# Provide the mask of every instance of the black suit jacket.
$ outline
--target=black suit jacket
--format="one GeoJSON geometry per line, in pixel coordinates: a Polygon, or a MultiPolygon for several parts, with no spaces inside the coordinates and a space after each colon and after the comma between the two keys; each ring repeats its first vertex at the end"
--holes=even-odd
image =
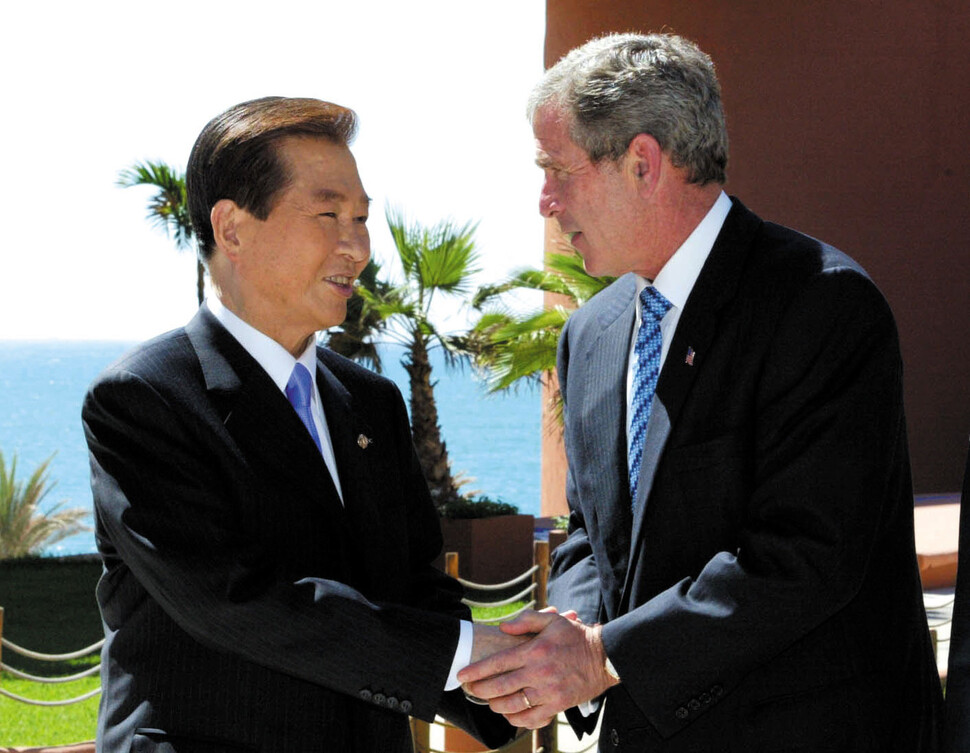
{"type": "MultiPolygon", "coordinates": [[[[631,501],[626,469],[625,377],[634,313],[635,279],[625,275],[571,316],[560,342],[559,375],[565,406],[570,536],[555,553],[550,602],[561,608],[576,608],[585,621],[602,621],[604,645],[623,682],[607,693],[601,743],[606,751],[923,751],[937,748],[942,697],[927,630],[914,547],[912,493],[902,402],[901,363],[894,321],[884,299],[857,264],[837,250],[780,226],[764,223],[736,201],[686,303],[661,372],[646,439],[638,499],[631,501]]],[[[570,714],[575,725],[588,730],[596,719],[570,714]]]]}
{"type": "Polygon", "coordinates": [[[394,384],[324,349],[318,349],[318,384],[332,438],[345,506],[312,439],[277,385],[204,307],[187,326],[143,345],[101,374],[84,402],[83,419],[90,451],[98,544],[105,567],[97,592],[105,629],[98,748],[104,751],[410,751],[408,714],[431,721],[438,710],[495,744],[508,738],[509,727],[453,693],[442,692],[458,638],[458,617],[468,617],[457,584],[430,566],[441,547],[440,527],[413,451],[404,403],[394,384]]]}

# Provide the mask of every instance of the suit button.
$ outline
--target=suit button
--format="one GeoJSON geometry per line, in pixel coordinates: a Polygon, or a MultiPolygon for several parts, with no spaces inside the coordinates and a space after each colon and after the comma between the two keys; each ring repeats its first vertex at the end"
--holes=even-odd
{"type": "Polygon", "coordinates": [[[620,742],[618,731],[614,727],[610,732],[609,736],[610,742],[614,747],[619,746],[620,742]]]}
{"type": "Polygon", "coordinates": [[[675,715],[677,719],[682,720],[687,719],[690,713],[687,708],[682,706],[675,711],[675,715]]]}
{"type": "Polygon", "coordinates": [[[400,702],[400,709],[403,713],[408,714],[412,711],[413,706],[411,702],[406,700],[400,702]]]}
{"type": "Polygon", "coordinates": [[[386,697],[382,694],[378,693],[374,695],[372,699],[375,704],[379,706],[386,706],[386,697]]]}
{"type": "Polygon", "coordinates": [[[386,703],[386,707],[391,710],[397,710],[399,707],[399,700],[395,697],[392,696],[387,698],[386,703]]]}
{"type": "Polygon", "coordinates": [[[363,689],[359,691],[359,698],[364,701],[367,702],[371,701],[372,695],[371,690],[363,689]]]}
{"type": "Polygon", "coordinates": [[[720,685],[716,685],[711,688],[711,695],[716,699],[720,697],[723,693],[723,689],[720,685]]]}
{"type": "Polygon", "coordinates": [[[710,693],[704,692],[699,696],[699,700],[700,700],[702,704],[706,705],[710,703],[712,699],[710,693]]]}
{"type": "Polygon", "coordinates": [[[688,704],[689,710],[692,712],[696,712],[701,708],[701,704],[699,700],[695,698],[690,700],[688,704]]]}

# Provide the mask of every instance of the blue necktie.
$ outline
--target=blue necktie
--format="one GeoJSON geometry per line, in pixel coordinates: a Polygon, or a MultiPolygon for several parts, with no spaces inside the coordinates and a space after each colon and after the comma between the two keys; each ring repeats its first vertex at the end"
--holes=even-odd
{"type": "Polygon", "coordinates": [[[641,321],[635,345],[635,361],[633,381],[632,419],[630,429],[630,443],[628,455],[631,500],[636,501],[641,461],[643,454],[645,436],[651,409],[651,405],[658,379],[662,344],[660,321],[672,305],[656,288],[649,286],[640,291],[641,321]]]}
{"type": "Polygon", "coordinates": [[[311,402],[311,392],[313,385],[311,374],[303,364],[297,363],[294,367],[285,390],[286,396],[310,434],[318,449],[322,454],[321,443],[313,419],[310,408],[311,402]]]}

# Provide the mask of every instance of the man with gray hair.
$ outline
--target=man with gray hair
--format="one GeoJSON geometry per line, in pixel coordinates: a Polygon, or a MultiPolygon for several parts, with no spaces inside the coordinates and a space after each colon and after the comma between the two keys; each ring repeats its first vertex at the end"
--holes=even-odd
{"type": "Polygon", "coordinates": [[[859,264],[827,244],[762,220],[722,191],[728,151],[719,85],[709,56],[677,35],[601,37],[573,51],[547,72],[528,105],[544,180],[539,211],[557,221],[592,273],[619,278],[571,317],[560,339],[558,372],[564,403],[569,537],[555,552],[549,602],[570,613],[528,613],[502,629],[539,636],[459,672],[466,689],[521,726],[539,727],[565,708],[576,731],[591,732],[603,707],[601,751],[928,751],[938,749],[942,696],[925,617],[914,547],[911,477],[903,412],[900,351],[892,313],[859,264]]]}

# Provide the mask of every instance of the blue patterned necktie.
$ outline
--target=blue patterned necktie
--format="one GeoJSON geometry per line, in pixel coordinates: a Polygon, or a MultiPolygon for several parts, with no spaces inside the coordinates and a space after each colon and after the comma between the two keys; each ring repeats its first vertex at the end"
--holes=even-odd
{"type": "Polygon", "coordinates": [[[322,452],[320,440],[313,420],[310,407],[311,403],[311,392],[313,385],[311,374],[303,364],[297,363],[294,367],[285,389],[286,396],[310,434],[319,451],[322,452]]]}
{"type": "Polygon", "coordinates": [[[647,426],[651,410],[651,405],[658,379],[662,344],[660,321],[672,305],[656,288],[649,286],[640,291],[641,321],[635,345],[635,360],[633,380],[632,418],[630,428],[630,441],[628,455],[631,501],[636,501],[641,463],[647,426]]]}

